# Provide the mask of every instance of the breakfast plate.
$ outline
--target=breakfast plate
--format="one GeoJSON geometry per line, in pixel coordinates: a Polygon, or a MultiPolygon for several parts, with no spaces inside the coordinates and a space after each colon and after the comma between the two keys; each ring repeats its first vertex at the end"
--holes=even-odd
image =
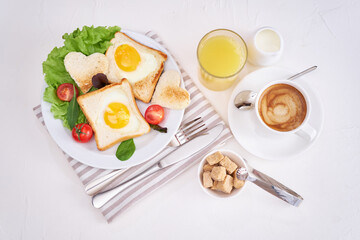
{"type": "Polygon", "coordinates": [[[256,156],[263,159],[274,160],[281,160],[296,156],[311,147],[318,137],[321,132],[324,118],[322,104],[319,96],[314,89],[309,86],[309,82],[313,80],[310,76],[299,77],[295,81],[305,89],[309,96],[312,106],[312,108],[308,122],[312,127],[316,130],[317,134],[312,141],[308,141],[295,134],[280,135],[266,130],[260,123],[256,116],[255,109],[247,110],[239,110],[233,104],[235,96],[240,92],[244,90],[251,90],[257,92],[265,85],[270,82],[275,80],[286,79],[296,73],[287,69],[275,67],[268,67],[253,72],[244,77],[234,89],[231,95],[228,105],[228,117],[229,125],[235,138],[247,151],[256,156]]]}
{"type": "MultiPolygon", "coordinates": [[[[126,161],[121,161],[117,159],[115,155],[118,145],[118,144],[104,151],[99,151],[96,146],[96,143],[93,137],[88,143],[77,143],[72,138],[71,131],[63,127],[61,120],[54,118],[50,110],[52,104],[42,100],[41,106],[45,124],[51,136],[62,150],[75,159],[84,164],[94,167],[104,169],[116,169],[130,167],[144,162],[158,154],[169,142],[179,127],[183,117],[184,110],[175,110],[164,108],[165,112],[165,117],[160,125],[167,128],[167,133],[162,133],[152,130],[148,133],[140,137],[134,138],[136,149],[134,153],[130,159],[126,161]]],[[[142,34],[127,30],[120,30],[135,40],[143,44],[166,53],[168,57],[164,66],[164,71],[172,69],[181,73],[174,59],[166,49],[154,40],[142,34]]],[[[140,101],[136,100],[140,112],[144,115],[146,109],[150,104],[146,104],[140,101]]],[[[183,80],[181,76],[181,87],[184,87],[183,80]]]]}

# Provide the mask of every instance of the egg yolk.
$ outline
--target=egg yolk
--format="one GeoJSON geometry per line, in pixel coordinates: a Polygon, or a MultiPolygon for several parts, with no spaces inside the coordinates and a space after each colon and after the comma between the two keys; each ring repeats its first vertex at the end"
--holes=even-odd
{"type": "Polygon", "coordinates": [[[114,129],[119,129],[125,127],[129,122],[130,114],[128,109],[124,104],[116,102],[114,102],[109,104],[105,110],[104,116],[104,120],[106,124],[110,127],[114,129]]]}
{"type": "Polygon", "coordinates": [[[117,48],[114,55],[117,66],[124,71],[129,72],[136,70],[141,60],[140,56],[137,50],[133,47],[127,44],[123,44],[118,47],[117,48]]]}

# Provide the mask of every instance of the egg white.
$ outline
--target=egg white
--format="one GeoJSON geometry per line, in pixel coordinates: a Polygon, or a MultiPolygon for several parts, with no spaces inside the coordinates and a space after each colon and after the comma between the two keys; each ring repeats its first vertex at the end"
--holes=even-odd
{"type": "Polygon", "coordinates": [[[142,80],[157,68],[157,61],[154,55],[143,51],[136,46],[130,41],[122,40],[114,43],[114,45],[110,47],[109,57],[110,65],[109,71],[110,75],[115,75],[118,79],[127,78],[129,82],[133,84],[138,81],[142,80]],[[130,72],[124,71],[117,66],[115,59],[115,52],[117,48],[123,44],[127,44],[130,46],[134,47],[139,54],[141,59],[140,63],[135,70],[130,72]]]}
{"type": "Polygon", "coordinates": [[[134,109],[132,109],[126,95],[124,91],[120,89],[117,89],[104,95],[102,97],[99,101],[99,109],[95,123],[99,128],[105,129],[104,128],[109,131],[114,132],[121,134],[125,134],[135,132],[139,129],[140,125],[140,121],[139,120],[136,116],[134,109]],[[130,116],[128,124],[122,128],[116,129],[112,128],[105,123],[104,116],[106,109],[110,103],[115,103],[113,102],[118,102],[123,104],[128,108],[130,116]]]}

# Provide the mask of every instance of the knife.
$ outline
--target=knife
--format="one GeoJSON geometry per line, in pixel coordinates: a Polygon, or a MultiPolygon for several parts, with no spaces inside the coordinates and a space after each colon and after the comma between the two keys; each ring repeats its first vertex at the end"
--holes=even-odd
{"type": "Polygon", "coordinates": [[[217,139],[220,135],[224,128],[224,124],[218,124],[213,127],[209,129],[206,133],[195,138],[189,141],[172,152],[144,171],[134,177],[119,185],[111,189],[101,193],[94,195],[92,199],[92,203],[95,208],[100,208],[118,194],[137,182],[154,173],[161,169],[168,167],[174,164],[187,159],[196,154],[208,146],[217,139]]]}

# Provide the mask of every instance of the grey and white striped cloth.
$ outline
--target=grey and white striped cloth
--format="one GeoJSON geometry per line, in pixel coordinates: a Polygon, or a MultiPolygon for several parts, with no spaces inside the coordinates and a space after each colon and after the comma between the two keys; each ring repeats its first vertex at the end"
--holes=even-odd
{"type": "MultiPolygon", "coordinates": [[[[232,135],[228,127],[226,126],[220,137],[209,146],[186,161],[182,161],[169,167],[159,171],[132,186],[119,194],[106,204],[100,210],[108,222],[111,222],[114,218],[133,205],[138,201],[179,175],[195,164],[199,162],[203,156],[213,148],[228,140],[232,135]]],[[[186,89],[190,93],[191,101],[190,105],[186,108],[183,120],[184,123],[197,117],[201,116],[208,127],[211,127],[219,123],[225,124],[212,106],[195,85],[190,77],[176,60],[180,69],[186,89]]],[[[83,184],[86,185],[88,182],[113,171],[95,168],[84,164],[74,159],[64,152],[63,152],[67,160],[83,184]]],[[[160,156],[156,156],[143,163],[133,167],[128,170],[122,175],[103,190],[104,191],[117,185],[121,182],[134,176],[144,170],[158,160],[160,156]]],[[[36,116],[46,128],[43,118],[40,104],[32,109],[36,116]]],[[[146,35],[158,42],[168,50],[156,33],[149,31],[146,35]]]]}

